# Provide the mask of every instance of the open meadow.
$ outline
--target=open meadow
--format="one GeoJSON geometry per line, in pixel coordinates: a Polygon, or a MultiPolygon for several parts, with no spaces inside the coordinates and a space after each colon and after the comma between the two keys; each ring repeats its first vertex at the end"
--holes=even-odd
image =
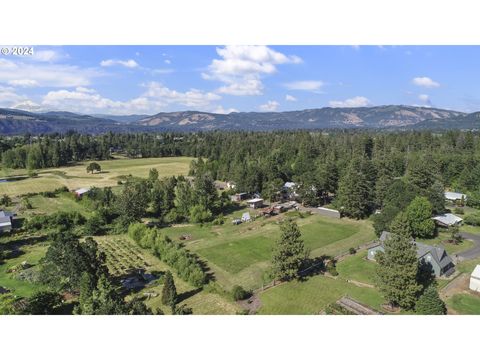
{"type": "Polygon", "coordinates": [[[167,157],[161,158],[118,159],[101,161],[96,161],[101,167],[101,172],[91,173],[85,172],[89,161],[81,162],[72,166],[62,167],[51,169],[41,169],[37,171],[38,176],[34,177],[28,177],[26,169],[20,170],[14,170],[7,173],[3,170],[3,176],[8,181],[0,182],[0,194],[6,194],[10,196],[15,196],[30,193],[35,193],[53,190],[63,186],[67,186],[71,190],[83,187],[97,187],[116,186],[118,182],[122,177],[130,175],[138,177],[147,177],[150,169],[153,168],[157,169],[160,177],[179,175],[187,175],[192,158],[186,157],[167,157]]]}

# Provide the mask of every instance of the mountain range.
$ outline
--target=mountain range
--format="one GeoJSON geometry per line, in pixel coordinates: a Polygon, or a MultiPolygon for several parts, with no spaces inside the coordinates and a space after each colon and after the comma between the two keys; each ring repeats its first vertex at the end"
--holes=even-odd
{"type": "Polygon", "coordinates": [[[480,129],[480,112],[470,114],[444,109],[399,105],[350,108],[324,108],[282,112],[236,112],[228,114],[219,114],[195,111],[165,112],[152,115],[139,115],[135,114],[122,116],[108,115],[89,115],[56,111],[39,113],[10,109],[0,109],[0,135],[11,135],[28,133],[33,134],[73,131],[87,133],[156,131],[189,131],[234,130],[264,131],[294,129],[331,129],[335,128],[354,129],[480,129]]]}

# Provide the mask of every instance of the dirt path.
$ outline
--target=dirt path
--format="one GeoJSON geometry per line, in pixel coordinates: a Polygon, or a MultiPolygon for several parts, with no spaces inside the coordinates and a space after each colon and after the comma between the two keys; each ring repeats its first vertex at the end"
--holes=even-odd
{"type": "Polygon", "coordinates": [[[251,315],[256,314],[258,310],[261,306],[261,301],[259,297],[258,293],[254,293],[251,297],[245,300],[239,301],[238,302],[239,305],[246,310],[247,310],[249,315],[251,315]]]}

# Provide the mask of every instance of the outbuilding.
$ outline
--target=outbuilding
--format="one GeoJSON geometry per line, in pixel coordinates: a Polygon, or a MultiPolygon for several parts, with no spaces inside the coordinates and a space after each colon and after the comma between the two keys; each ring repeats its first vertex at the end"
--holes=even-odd
{"type": "Polygon", "coordinates": [[[439,226],[445,227],[449,227],[455,225],[459,225],[462,223],[463,219],[455,215],[450,213],[446,213],[446,214],[439,215],[432,218],[439,226]]]}
{"type": "Polygon", "coordinates": [[[445,192],[444,195],[446,200],[453,202],[462,201],[462,198],[464,202],[465,201],[467,200],[467,195],[462,193],[454,192],[445,192]]]}
{"type": "Polygon", "coordinates": [[[469,286],[470,290],[477,291],[475,292],[480,292],[480,265],[476,265],[476,266],[472,273],[470,277],[470,282],[469,286]]]}
{"type": "Polygon", "coordinates": [[[317,210],[318,210],[317,212],[318,214],[330,217],[339,219],[341,216],[340,212],[337,210],[327,208],[323,207],[318,207],[317,210]]]}
{"type": "Polygon", "coordinates": [[[12,223],[13,213],[6,211],[0,211],[0,233],[4,233],[9,232],[12,230],[12,223]]]}
{"type": "Polygon", "coordinates": [[[88,193],[91,190],[88,188],[81,188],[74,191],[74,192],[77,198],[81,198],[84,194],[88,193]]]}
{"type": "Polygon", "coordinates": [[[263,205],[264,200],[260,198],[255,198],[257,199],[251,199],[247,201],[247,203],[250,207],[254,209],[261,208],[263,205]]]}

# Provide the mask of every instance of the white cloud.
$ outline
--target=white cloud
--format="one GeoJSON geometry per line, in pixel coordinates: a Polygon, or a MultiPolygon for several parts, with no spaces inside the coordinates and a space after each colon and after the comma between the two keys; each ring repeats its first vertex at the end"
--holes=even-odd
{"type": "Polygon", "coordinates": [[[41,105],[30,100],[26,100],[11,106],[15,109],[27,111],[36,112],[44,111],[46,109],[41,106],[41,105]]]}
{"type": "MultiPolygon", "coordinates": [[[[16,81],[26,79],[32,84],[37,84],[37,86],[52,87],[67,87],[86,86],[90,85],[92,79],[104,75],[96,69],[86,68],[79,68],[78,66],[46,63],[34,63],[16,62],[9,60],[0,58],[0,83],[6,83],[13,82],[14,85],[16,81]]],[[[16,86],[24,86],[25,84],[18,83],[16,86]]]]}
{"type": "Polygon", "coordinates": [[[139,66],[139,64],[134,60],[133,59],[125,60],[107,59],[109,60],[102,60],[99,64],[103,67],[109,67],[119,65],[119,66],[123,66],[129,68],[135,68],[139,66]]]}
{"type": "Polygon", "coordinates": [[[183,106],[189,109],[204,110],[212,109],[213,103],[222,98],[218,95],[210,92],[205,92],[195,89],[191,89],[185,92],[181,92],[170,89],[157,82],[153,82],[143,85],[146,90],[139,96],[130,100],[124,101],[113,100],[102,96],[94,89],[82,87],[78,87],[73,90],[62,89],[62,90],[48,92],[43,98],[41,105],[46,108],[58,110],[65,110],[83,113],[95,113],[104,112],[112,114],[151,113],[155,113],[160,111],[170,105],[183,106]]]}
{"type": "Polygon", "coordinates": [[[239,96],[246,95],[261,95],[263,88],[263,83],[258,79],[253,78],[249,79],[246,78],[239,82],[233,82],[225,86],[223,86],[217,89],[218,92],[226,94],[239,96]]]}
{"type": "Polygon", "coordinates": [[[42,62],[51,62],[56,61],[63,57],[63,56],[60,52],[53,50],[43,50],[35,51],[34,49],[33,56],[33,60],[39,61],[42,62]]]}
{"type": "Polygon", "coordinates": [[[288,101],[293,102],[298,101],[296,100],[298,99],[293,96],[288,94],[285,96],[285,100],[288,101]]]}
{"type": "Polygon", "coordinates": [[[171,64],[171,60],[167,59],[165,59],[164,62],[166,64],[171,64]]]}
{"type": "Polygon", "coordinates": [[[38,82],[36,80],[28,79],[14,79],[16,80],[12,80],[8,81],[8,84],[12,86],[21,87],[34,87],[39,86],[38,82]]]}
{"type": "Polygon", "coordinates": [[[284,86],[288,89],[293,90],[297,90],[314,91],[318,90],[324,85],[322,81],[312,80],[307,80],[303,81],[297,81],[284,84],[284,86]]]}
{"type": "Polygon", "coordinates": [[[272,49],[266,46],[227,46],[215,49],[221,59],[214,59],[209,66],[207,72],[202,73],[203,78],[209,80],[216,80],[225,83],[218,91],[222,93],[239,96],[244,95],[261,95],[263,87],[261,80],[262,76],[273,74],[277,71],[277,65],[290,63],[297,64],[303,61],[297,56],[288,56],[272,49]]]}
{"type": "Polygon", "coordinates": [[[206,108],[213,101],[221,99],[221,96],[211,92],[206,92],[196,89],[191,89],[185,92],[179,92],[168,88],[157,82],[151,82],[145,85],[147,89],[143,96],[154,99],[167,104],[171,104],[171,103],[183,105],[192,108],[206,108]]]}
{"type": "Polygon", "coordinates": [[[276,101],[268,101],[268,102],[259,106],[259,110],[269,112],[276,111],[280,104],[276,101]]]}
{"type": "Polygon", "coordinates": [[[23,101],[27,100],[27,98],[23,96],[16,93],[14,88],[10,87],[5,87],[0,85],[0,107],[12,107],[16,104],[23,101]]]}
{"type": "Polygon", "coordinates": [[[215,108],[212,112],[218,114],[228,114],[234,112],[238,112],[238,110],[234,108],[224,109],[223,106],[219,105],[219,106],[215,108]]]}
{"type": "Polygon", "coordinates": [[[435,88],[440,86],[441,85],[437,82],[428,77],[415,77],[412,81],[415,85],[428,88],[435,88]]]}
{"type": "Polygon", "coordinates": [[[429,101],[430,97],[429,99],[429,95],[425,94],[421,94],[418,96],[419,100],[426,102],[429,101]]]}
{"type": "Polygon", "coordinates": [[[332,107],[362,107],[369,106],[371,103],[368,98],[361,96],[357,96],[352,98],[351,98],[341,101],[330,101],[329,104],[332,107]]]}
{"type": "Polygon", "coordinates": [[[74,90],[60,90],[48,92],[43,98],[41,105],[47,108],[58,110],[65,110],[84,113],[93,113],[101,111],[106,111],[113,114],[120,114],[133,113],[137,111],[144,111],[148,110],[148,101],[143,98],[137,98],[125,102],[112,100],[108,98],[103,97],[93,89],[89,89],[79,87],[74,90]]]}

